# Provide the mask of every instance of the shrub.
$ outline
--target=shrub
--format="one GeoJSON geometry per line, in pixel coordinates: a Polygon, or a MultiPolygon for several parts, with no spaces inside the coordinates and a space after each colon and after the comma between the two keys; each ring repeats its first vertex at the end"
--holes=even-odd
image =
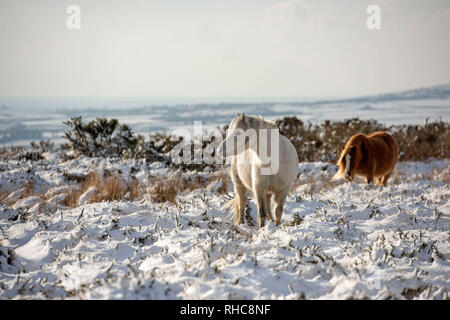
{"type": "Polygon", "coordinates": [[[422,161],[431,158],[450,158],[450,138],[449,123],[439,120],[429,123],[427,120],[424,125],[399,125],[387,127],[379,123],[375,120],[361,120],[356,118],[332,122],[327,120],[318,125],[314,125],[309,122],[305,124],[303,121],[295,117],[286,117],[276,122],[281,134],[285,135],[293,144],[297,151],[299,157],[299,161],[319,161],[336,162],[342,149],[350,137],[357,133],[362,133],[366,134],[377,131],[388,131],[394,136],[398,143],[399,147],[399,161],[422,161]]]}
{"type": "Polygon", "coordinates": [[[63,123],[68,126],[68,131],[62,136],[69,141],[61,146],[63,150],[68,150],[72,151],[77,155],[83,155],[91,157],[109,157],[126,156],[131,157],[138,151],[138,147],[143,144],[143,136],[134,136],[130,127],[124,124],[119,124],[118,120],[114,119],[108,120],[105,118],[98,118],[84,125],[81,117],[71,118],[71,119],[63,123]]]}
{"type": "Polygon", "coordinates": [[[427,118],[423,126],[417,125],[396,125],[392,135],[396,138],[399,145],[400,153],[399,159],[403,161],[413,160],[416,161],[422,161],[431,158],[443,159],[450,158],[450,132],[449,123],[440,120],[429,123],[427,118]]]}

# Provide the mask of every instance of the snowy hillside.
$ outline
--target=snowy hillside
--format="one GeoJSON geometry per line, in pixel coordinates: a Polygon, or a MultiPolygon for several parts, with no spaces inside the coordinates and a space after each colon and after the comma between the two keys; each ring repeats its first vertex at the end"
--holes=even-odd
{"type": "MultiPolygon", "coordinates": [[[[80,206],[74,208],[63,205],[66,192],[76,183],[67,178],[94,172],[104,175],[105,171],[120,173],[125,180],[134,179],[144,186],[150,186],[149,177],[167,177],[170,170],[159,163],[148,165],[140,161],[84,158],[63,162],[50,153],[43,162],[0,161],[0,183],[3,188],[17,192],[5,194],[0,209],[0,299],[44,298],[107,299],[325,299],[369,298],[374,299],[448,299],[450,287],[450,191],[449,186],[450,160],[398,164],[393,176],[385,188],[355,183],[345,184],[328,182],[337,169],[328,163],[301,163],[299,181],[287,200],[282,226],[277,227],[271,222],[259,230],[251,223],[235,226],[221,207],[232,194],[230,184],[228,193],[219,192],[217,181],[178,195],[175,203],[156,203],[148,193],[133,200],[90,203],[88,190],[78,201],[80,206]],[[21,187],[28,179],[33,181],[33,190],[21,187]]],[[[255,205],[250,201],[250,221],[256,220],[255,205]]]]}

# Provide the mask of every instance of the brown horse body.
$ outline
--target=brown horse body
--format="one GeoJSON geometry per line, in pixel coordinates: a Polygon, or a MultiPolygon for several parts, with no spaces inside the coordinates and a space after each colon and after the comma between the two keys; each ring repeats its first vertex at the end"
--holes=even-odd
{"type": "Polygon", "coordinates": [[[336,180],[343,176],[346,182],[353,180],[354,176],[361,176],[365,177],[367,183],[371,183],[373,179],[377,179],[376,185],[386,185],[396,163],[398,155],[398,146],[396,141],[391,135],[386,132],[375,132],[368,135],[361,134],[357,134],[351,137],[344,148],[338,161],[339,170],[332,180],[336,180]]]}

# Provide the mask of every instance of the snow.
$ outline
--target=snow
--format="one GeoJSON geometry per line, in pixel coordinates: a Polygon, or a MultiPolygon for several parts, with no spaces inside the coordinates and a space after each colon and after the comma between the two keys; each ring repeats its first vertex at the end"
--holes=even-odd
{"type": "MultiPolygon", "coordinates": [[[[49,154],[46,160],[26,164],[15,161],[0,161],[0,182],[2,187],[17,190],[24,181],[34,180],[36,191],[43,190],[45,197],[30,196],[20,199],[10,206],[7,201],[0,204],[0,299],[7,299],[253,299],[338,299],[359,298],[382,299],[390,298],[447,299],[450,286],[450,245],[449,236],[450,190],[447,183],[450,169],[450,160],[399,163],[387,187],[381,187],[359,183],[328,182],[338,169],[334,164],[320,162],[299,164],[299,183],[287,199],[281,227],[270,222],[260,229],[246,224],[236,226],[221,208],[229,198],[217,191],[218,184],[213,182],[201,189],[181,193],[175,204],[152,202],[150,196],[131,201],[88,203],[89,189],[76,209],[62,206],[62,193],[76,182],[66,180],[63,174],[86,174],[91,171],[121,172],[124,179],[131,179],[131,171],[143,183],[149,183],[149,176],[167,177],[172,171],[160,163],[149,164],[136,160],[99,159],[82,158],[64,162],[49,154]],[[312,193],[310,183],[316,184],[312,193]]],[[[251,215],[256,222],[255,204],[250,201],[251,215]]],[[[19,191],[14,196],[17,200],[22,195],[19,191]]]]}

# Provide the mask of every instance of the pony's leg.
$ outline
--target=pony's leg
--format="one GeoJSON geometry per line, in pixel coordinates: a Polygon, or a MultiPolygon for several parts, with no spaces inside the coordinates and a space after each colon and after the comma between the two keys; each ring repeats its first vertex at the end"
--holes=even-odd
{"type": "Polygon", "coordinates": [[[267,219],[268,221],[272,219],[271,212],[271,202],[272,194],[267,194],[266,198],[267,200],[266,209],[267,207],[267,219]]]}
{"type": "Polygon", "coordinates": [[[258,214],[258,225],[260,228],[264,226],[266,221],[267,215],[267,198],[265,193],[261,190],[255,190],[254,194],[256,203],[257,204],[258,214]]]}
{"type": "Polygon", "coordinates": [[[385,186],[387,185],[387,182],[390,177],[391,173],[388,174],[382,177],[382,179],[380,178],[381,181],[384,187],[385,186]]]}
{"type": "Polygon", "coordinates": [[[244,221],[244,215],[247,199],[247,192],[245,187],[241,184],[236,184],[235,182],[234,187],[234,189],[236,197],[236,203],[234,221],[235,219],[235,224],[242,224],[244,221]]]}
{"type": "Polygon", "coordinates": [[[369,184],[373,182],[373,177],[371,176],[367,176],[366,179],[366,183],[369,184]]]}
{"type": "Polygon", "coordinates": [[[279,225],[281,222],[285,201],[289,192],[289,190],[287,191],[283,191],[279,193],[276,193],[274,198],[275,206],[275,221],[276,225],[279,225]]]}
{"type": "Polygon", "coordinates": [[[244,213],[247,201],[247,191],[245,187],[241,182],[238,176],[232,173],[231,176],[234,188],[235,197],[235,201],[234,216],[235,224],[241,224],[243,223],[244,213]]]}
{"type": "Polygon", "coordinates": [[[382,178],[384,177],[380,177],[376,179],[376,184],[377,186],[381,186],[382,184],[382,178]]]}

